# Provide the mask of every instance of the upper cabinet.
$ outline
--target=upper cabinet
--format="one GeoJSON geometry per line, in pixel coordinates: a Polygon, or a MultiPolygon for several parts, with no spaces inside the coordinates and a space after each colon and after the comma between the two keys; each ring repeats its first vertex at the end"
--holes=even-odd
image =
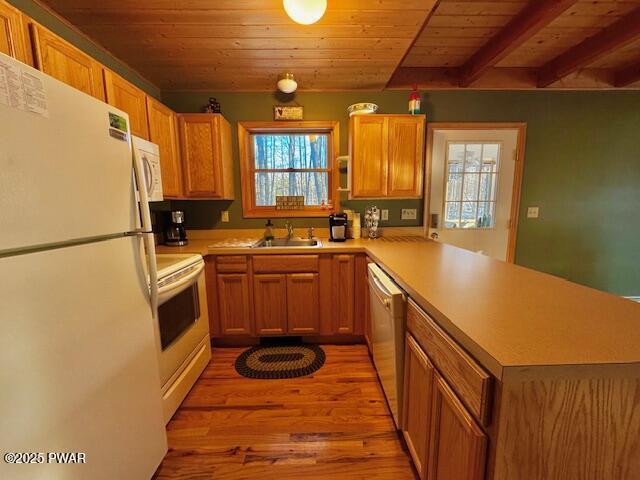
{"type": "Polygon", "coordinates": [[[424,165],[425,115],[356,115],[350,119],[350,146],[352,185],[351,198],[420,198],[422,194],[424,165]]]}
{"type": "Polygon", "coordinates": [[[183,189],[182,182],[182,171],[178,141],[177,115],[170,109],[151,97],[147,97],[147,108],[149,128],[149,140],[159,145],[162,177],[163,195],[166,198],[181,198],[183,189]]]}
{"type": "Polygon", "coordinates": [[[199,199],[234,199],[233,168],[231,149],[231,131],[229,123],[219,114],[181,114],[179,117],[180,135],[184,181],[185,197],[199,199]]]}
{"type": "Polygon", "coordinates": [[[34,49],[36,67],[45,73],[73,87],[98,99],[104,101],[105,95],[101,64],[64,40],[38,24],[32,23],[30,25],[34,49]]]}
{"type": "Polygon", "coordinates": [[[104,81],[107,103],[129,114],[131,134],[149,140],[149,129],[147,115],[146,96],[143,91],[110,70],[104,69],[104,81]]]}
{"type": "Polygon", "coordinates": [[[24,35],[23,24],[23,18],[21,12],[5,2],[0,0],[0,52],[8,55],[20,61],[28,63],[28,45],[24,35]]]}

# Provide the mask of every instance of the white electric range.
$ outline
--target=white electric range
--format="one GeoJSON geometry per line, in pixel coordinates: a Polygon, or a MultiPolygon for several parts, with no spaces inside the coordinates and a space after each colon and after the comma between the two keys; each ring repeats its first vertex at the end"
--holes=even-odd
{"type": "Polygon", "coordinates": [[[206,289],[204,277],[204,261],[201,255],[193,254],[156,254],[156,260],[158,267],[158,317],[160,335],[159,344],[159,361],[163,400],[163,407],[165,423],[169,421],[209,362],[211,355],[206,289]]]}

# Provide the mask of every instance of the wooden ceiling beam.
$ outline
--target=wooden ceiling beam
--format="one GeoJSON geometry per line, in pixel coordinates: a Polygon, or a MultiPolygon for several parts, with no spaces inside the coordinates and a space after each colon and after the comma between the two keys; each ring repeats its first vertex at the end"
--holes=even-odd
{"type": "Polygon", "coordinates": [[[538,74],[538,87],[543,88],[548,86],[581,68],[608,54],[614,50],[640,38],[640,6],[630,13],[600,32],[571,48],[541,67],[538,74]]]}
{"type": "Polygon", "coordinates": [[[475,53],[468,60],[460,69],[460,87],[468,87],[483,74],[537,33],[579,0],[531,0],[524,9],[482,47],[475,53]]]}
{"type": "Polygon", "coordinates": [[[615,86],[620,88],[625,87],[640,81],[640,58],[634,64],[620,70],[615,73],[615,86]]]}

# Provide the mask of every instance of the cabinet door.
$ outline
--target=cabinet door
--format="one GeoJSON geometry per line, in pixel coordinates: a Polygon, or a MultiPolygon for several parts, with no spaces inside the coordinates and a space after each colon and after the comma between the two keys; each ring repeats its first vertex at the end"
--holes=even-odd
{"type": "Polygon", "coordinates": [[[355,274],[355,263],[353,255],[334,255],[332,274],[334,310],[335,333],[340,334],[352,334],[354,330],[354,302],[355,290],[354,286],[355,274]]]}
{"type": "Polygon", "coordinates": [[[220,129],[219,116],[207,114],[179,115],[183,168],[186,196],[193,198],[222,198],[223,194],[222,161],[219,147],[220,129]]]}
{"type": "Polygon", "coordinates": [[[10,56],[22,62],[27,63],[28,59],[27,54],[27,45],[23,29],[21,12],[5,2],[0,0],[0,52],[10,56]]]}
{"type": "Polygon", "coordinates": [[[161,172],[162,176],[163,196],[166,198],[180,198],[182,195],[182,174],[178,142],[177,117],[174,112],[156,100],[148,96],[146,97],[149,127],[149,138],[151,142],[158,144],[160,152],[161,172]]]}
{"type": "Polygon", "coordinates": [[[388,197],[401,197],[405,198],[422,197],[424,152],[424,128],[425,120],[423,116],[400,116],[396,117],[389,117],[388,122],[389,168],[388,197]]]}
{"type": "Polygon", "coordinates": [[[220,330],[222,335],[250,335],[252,332],[252,312],[250,304],[249,279],[247,274],[217,274],[220,330]]]}
{"type": "Polygon", "coordinates": [[[288,333],[299,335],[318,334],[320,329],[319,312],[319,275],[316,273],[287,274],[287,291],[288,333]]]}
{"type": "Polygon", "coordinates": [[[254,310],[256,329],[257,335],[284,335],[287,330],[287,282],[286,275],[282,274],[260,274],[254,276],[254,310]]]}
{"type": "Polygon", "coordinates": [[[105,101],[105,92],[102,69],[102,65],[67,42],[39,25],[32,23],[30,26],[34,44],[36,67],[45,73],[71,86],[100,100],[105,101]]]}
{"type": "Polygon", "coordinates": [[[149,140],[149,132],[146,103],[146,96],[144,92],[110,70],[105,69],[104,75],[107,103],[125,112],[129,115],[131,133],[137,136],[149,140]]]}
{"type": "Polygon", "coordinates": [[[383,197],[387,195],[388,173],[388,122],[384,116],[369,115],[352,116],[350,128],[350,148],[352,176],[352,197],[383,197]]]}
{"type": "Polygon", "coordinates": [[[451,479],[468,480],[483,480],[485,476],[487,437],[444,380],[436,373],[434,384],[434,390],[432,410],[432,425],[429,450],[429,480],[447,480],[451,479]]]}
{"type": "Polygon", "coordinates": [[[405,351],[404,394],[402,431],[415,466],[421,480],[427,480],[427,463],[428,449],[431,427],[431,405],[433,396],[434,368],[424,352],[411,335],[407,335],[405,351]]]}

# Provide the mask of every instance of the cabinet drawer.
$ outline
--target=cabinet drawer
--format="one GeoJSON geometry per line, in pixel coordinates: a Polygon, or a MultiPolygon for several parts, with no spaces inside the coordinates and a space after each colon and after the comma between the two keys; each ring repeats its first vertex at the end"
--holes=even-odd
{"type": "Polygon", "coordinates": [[[474,416],[484,425],[489,424],[491,386],[492,380],[491,376],[483,369],[421,309],[414,302],[409,301],[407,312],[407,327],[438,370],[452,387],[474,416]]]}
{"type": "Polygon", "coordinates": [[[255,255],[253,258],[253,268],[255,273],[306,273],[317,272],[319,267],[319,259],[318,255],[255,255]]]}
{"type": "Polygon", "coordinates": [[[217,273],[243,273],[247,271],[247,256],[218,256],[216,260],[217,273]]]}

